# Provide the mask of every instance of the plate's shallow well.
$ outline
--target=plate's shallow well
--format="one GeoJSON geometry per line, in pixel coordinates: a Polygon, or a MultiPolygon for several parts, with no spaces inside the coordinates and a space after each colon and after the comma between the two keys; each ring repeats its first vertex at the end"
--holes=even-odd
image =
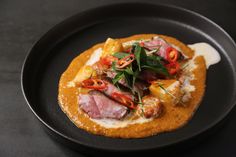
{"type": "Polygon", "coordinates": [[[91,148],[114,151],[118,150],[122,151],[143,150],[162,148],[194,137],[208,130],[222,120],[229,112],[233,107],[235,103],[235,87],[236,47],[231,38],[219,27],[207,19],[195,13],[182,9],[174,7],[148,4],[130,4],[120,4],[98,8],[81,13],[72,17],[56,26],[43,36],[34,46],[27,57],[23,67],[22,76],[22,88],[29,105],[32,110],[42,123],[46,125],[51,131],[65,139],[71,144],[75,146],[87,146],[91,148]],[[191,121],[184,127],[175,131],[141,139],[116,139],[93,135],[86,132],[76,127],[66,116],[61,110],[57,102],[58,88],[58,83],[61,75],[65,70],[72,59],[88,48],[95,44],[103,41],[108,37],[119,38],[142,33],[154,33],[172,36],[187,44],[199,42],[207,42],[216,48],[220,53],[222,59],[221,62],[209,68],[208,70],[205,95],[200,107],[191,121]]]}

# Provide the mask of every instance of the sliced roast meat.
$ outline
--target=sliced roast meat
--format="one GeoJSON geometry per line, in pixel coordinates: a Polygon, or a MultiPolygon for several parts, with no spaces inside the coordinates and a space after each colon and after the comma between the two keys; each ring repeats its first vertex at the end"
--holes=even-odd
{"type": "Polygon", "coordinates": [[[156,38],[155,36],[152,40],[144,42],[144,48],[148,49],[149,50],[159,49],[158,50],[156,53],[156,55],[158,55],[165,59],[166,61],[167,59],[166,52],[168,48],[172,47],[176,49],[179,53],[178,60],[183,60],[187,59],[182,53],[180,49],[177,46],[170,44],[163,39],[157,36],[156,38]]]}
{"type": "Polygon", "coordinates": [[[158,49],[157,53],[156,51],[157,55],[158,55],[164,58],[164,59],[168,59],[166,57],[166,50],[170,47],[171,47],[165,40],[159,37],[154,37],[156,38],[152,38],[154,39],[146,42],[144,42],[144,47],[150,50],[158,49]]]}
{"type": "Polygon", "coordinates": [[[128,92],[125,92],[120,90],[115,86],[111,83],[107,81],[107,88],[106,88],[102,90],[99,90],[102,92],[106,95],[110,97],[113,97],[111,96],[115,93],[119,93],[126,96],[127,97],[128,97],[133,100],[134,99],[132,94],[128,92]]]}
{"type": "Polygon", "coordinates": [[[102,116],[98,107],[98,106],[95,101],[93,95],[89,94],[79,94],[78,99],[79,107],[85,112],[92,118],[102,118],[102,116]]]}
{"type": "Polygon", "coordinates": [[[91,91],[93,92],[90,92],[93,96],[96,103],[100,111],[101,115],[103,115],[108,118],[120,119],[121,118],[127,113],[127,107],[126,107],[115,101],[107,97],[100,92],[96,91],[91,91]]]}
{"type": "Polygon", "coordinates": [[[107,97],[100,92],[96,91],[91,91],[87,94],[79,94],[78,99],[79,107],[85,112],[92,118],[98,119],[105,118],[120,119],[126,115],[127,111],[127,107],[126,107],[111,99],[107,97]]]}

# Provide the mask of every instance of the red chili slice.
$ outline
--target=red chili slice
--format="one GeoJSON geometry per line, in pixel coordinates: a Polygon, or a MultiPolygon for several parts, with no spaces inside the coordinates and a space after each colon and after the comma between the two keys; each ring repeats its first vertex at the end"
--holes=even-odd
{"type": "Polygon", "coordinates": [[[126,53],[130,53],[132,49],[132,48],[133,47],[129,48],[126,50],[125,51],[126,53]]]}
{"type": "Polygon", "coordinates": [[[136,109],[136,105],[134,103],[131,98],[121,93],[115,92],[113,93],[112,93],[111,97],[122,104],[131,109],[136,109]]]}
{"type": "Polygon", "coordinates": [[[166,67],[168,70],[168,71],[171,75],[175,74],[179,71],[180,67],[179,63],[177,62],[173,62],[168,64],[167,63],[166,67]]]}
{"type": "Polygon", "coordinates": [[[173,47],[169,47],[168,49],[167,47],[166,54],[166,58],[170,63],[175,62],[177,61],[178,57],[179,53],[178,55],[179,52],[175,49],[173,47]]]}
{"type": "Polygon", "coordinates": [[[141,41],[139,45],[142,47],[144,47],[144,42],[142,40],[142,43],[141,41]]]}
{"type": "Polygon", "coordinates": [[[112,64],[112,62],[117,61],[118,61],[118,58],[117,58],[113,56],[109,55],[109,56],[104,57],[100,59],[100,62],[101,64],[111,66],[112,64]]]}
{"type": "Polygon", "coordinates": [[[83,81],[82,82],[82,86],[86,88],[93,89],[102,90],[100,89],[105,89],[107,86],[106,82],[100,79],[94,79],[90,78],[92,79],[87,79],[83,81]]]}
{"type": "Polygon", "coordinates": [[[121,59],[117,62],[116,67],[121,69],[122,68],[123,68],[127,66],[133,62],[135,57],[134,54],[130,54],[130,55],[125,57],[121,59]]]}

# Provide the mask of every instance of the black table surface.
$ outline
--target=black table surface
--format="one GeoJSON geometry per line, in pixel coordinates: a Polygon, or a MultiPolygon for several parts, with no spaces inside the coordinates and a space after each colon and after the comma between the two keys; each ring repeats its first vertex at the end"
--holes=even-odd
{"type": "MultiPolygon", "coordinates": [[[[95,0],[45,0],[1,0],[0,3],[0,127],[0,156],[34,157],[35,156],[55,156],[59,157],[72,156],[85,156],[56,142],[48,135],[28,107],[23,97],[21,90],[20,79],[21,67],[24,59],[28,51],[32,46],[34,42],[38,40],[46,31],[56,24],[70,16],[81,11],[98,6],[114,3],[119,3],[123,1],[95,0]]],[[[201,156],[219,156],[236,157],[236,109],[235,109],[224,124],[218,131],[197,145],[185,151],[181,151],[176,155],[184,157],[190,156],[194,157],[201,156]]],[[[236,0],[223,0],[219,1],[209,0],[194,1],[186,0],[164,0],[154,1],[151,3],[165,3],[180,6],[197,12],[211,19],[225,29],[231,36],[236,41],[236,0]]]]}

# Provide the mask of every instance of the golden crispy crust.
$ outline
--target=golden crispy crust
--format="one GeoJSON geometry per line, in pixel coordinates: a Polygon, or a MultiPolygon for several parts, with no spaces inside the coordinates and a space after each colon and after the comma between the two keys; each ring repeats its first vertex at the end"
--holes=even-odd
{"type": "MultiPolygon", "coordinates": [[[[67,69],[62,75],[60,79],[58,100],[61,108],[70,119],[76,126],[94,134],[103,135],[111,137],[130,138],[138,138],[145,137],[157,134],[163,132],[171,131],[176,129],[186,124],[191,118],[198,107],[201,101],[204,94],[205,88],[206,70],[205,59],[201,56],[196,57],[194,60],[197,67],[193,71],[194,76],[195,74],[195,79],[191,81],[191,84],[195,86],[195,91],[191,92],[192,98],[186,105],[188,107],[181,107],[179,106],[175,107],[171,105],[165,105],[165,112],[162,117],[153,120],[142,124],[133,124],[123,128],[112,128],[108,129],[97,124],[90,120],[88,116],[84,113],[78,110],[77,98],[78,92],[75,87],[67,87],[67,83],[73,79],[78,71],[86,62],[94,50],[98,48],[103,46],[104,43],[100,43],[85,51],[73,60],[67,69]]],[[[194,53],[191,49],[181,42],[174,38],[163,35],[157,35],[163,38],[168,42],[180,47],[183,52],[186,56],[192,57],[194,53]]],[[[150,39],[158,34],[140,34],[129,37],[119,39],[123,42],[140,39],[150,39]]]]}

